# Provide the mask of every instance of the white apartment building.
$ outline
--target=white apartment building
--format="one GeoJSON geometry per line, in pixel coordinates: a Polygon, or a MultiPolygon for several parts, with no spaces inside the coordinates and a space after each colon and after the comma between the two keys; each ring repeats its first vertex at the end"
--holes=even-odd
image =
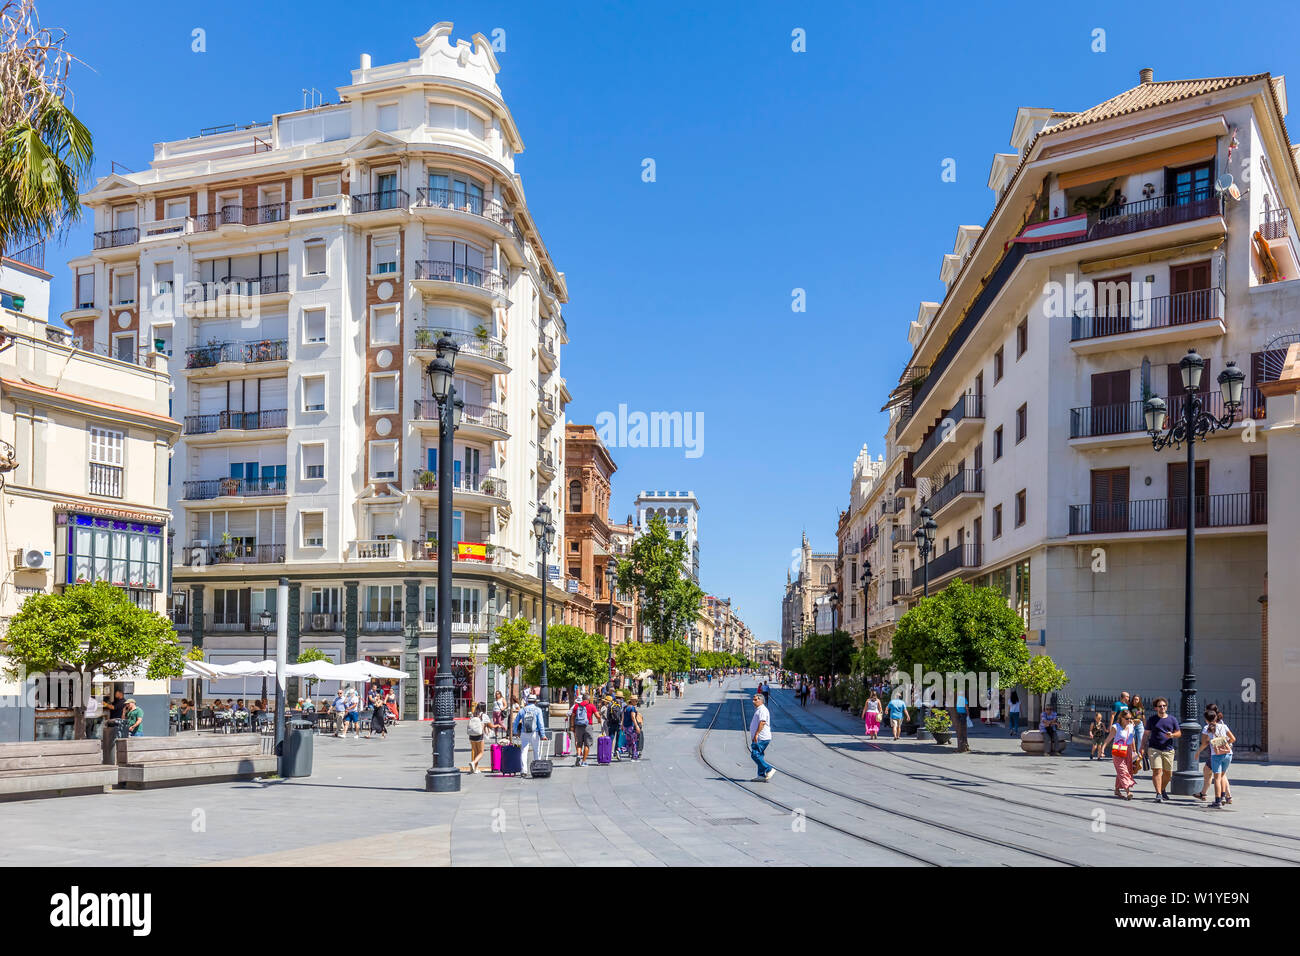
{"type": "MultiPolygon", "coordinates": [[[[72,261],[77,307],[63,316],[79,340],[115,351],[154,348],[176,357],[172,413],[185,424],[172,464],[170,496],[177,536],[173,613],[177,628],[218,663],[262,654],[262,611],[275,615],[277,579],[289,578],[289,656],[312,645],[334,660],[372,659],[412,673],[401,689],[403,718],[430,717],[436,653],[436,572],[439,555],[455,561],[453,659],[460,707],[492,695],[481,666],[491,631],[504,614],[539,620],[540,568],[531,522],[540,503],[549,504],[563,548],[563,507],[557,481],[568,392],[560,371],[566,289],[529,212],[515,161],[524,144],[497,82],[498,65],[487,39],[454,40],[450,23],[439,23],[417,39],[414,59],[375,67],[365,54],[334,102],[276,115],[267,123],[207,130],[192,139],[158,144],[148,170],[105,177],[83,198],[99,224],[92,253],[72,261]],[[437,542],[438,421],[426,370],[444,333],[458,343],[455,389],[465,404],[453,461],[454,541],[437,542]]],[[[563,588],[549,588],[550,617],[558,620],[563,588]]],[[[204,688],[228,697],[236,687],[204,688]]]]}
{"type": "Polygon", "coordinates": [[[887,490],[885,457],[881,455],[873,461],[865,444],[854,464],[850,490],[849,509],[841,513],[838,531],[839,547],[839,566],[837,572],[840,595],[838,615],[840,629],[848,632],[857,646],[862,646],[864,639],[873,639],[880,643],[879,629],[895,622],[903,610],[889,599],[889,580],[894,576],[890,543],[895,496],[887,490]],[[878,595],[882,589],[887,596],[882,607],[878,595]],[[865,580],[863,576],[869,561],[871,577],[865,580]]]}
{"type": "Polygon", "coordinates": [[[699,503],[692,491],[643,491],[639,493],[634,502],[637,534],[643,533],[648,527],[652,517],[662,518],[674,540],[686,540],[687,552],[683,567],[683,572],[698,584],[700,567],[698,525],[699,503]]]}
{"type": "MultiPolygon", "coordinates": [[[[62,591],[67,585],[105,581],[123,589],[138,606],[164,613],[169,585],[167,483],[170,450],[181,429],[168,414],[170,384],[167,355],[132,351],[110,355],[74,348],[65,331],[48,325],[50,274],[44,270],[43,245],[36,244],[0,260],[0,559],[5,565],[0,581],[0,651],[3,655],[3,628],[29,595],[62,591]]],[[[71,733],[73,687],[37,689],[36,708],[29,707],[26,689],[0,681],[0,740],[29,740],[71,733]],[[67,700],[46,699],[45,693],[67,694],[67,700]]],[[[147,707],[146,733],[166,735],[168,682],[139,680],[124,687],[147,707]]]]}
{"type": "Polygon", "coordinates": [[[931,594],[956,576],[1000,587],[1023,618],[1031,651],[1049,653],[1071,677],[1070,695],[1124,690],[1175,697],[1182,671],[1186,452],[1154,451],[1141,419],[1144,398],[1160,394],[1179,415],[1186,399],[1176,364],[1193,347],[1207,362],[1201,387],[1210,411],[1223,413],[1216,377],[1232,361],[1246,373],[1245,418],[1196,446],[1196,672],[1202,701],[1235,699],[1261,672],[1261,615],[1268,515],[1268,412],[1255,386],[1276,377],[1296,324],[1293,302],[1300,261],[1294,217],[1300,198],[1295,149],[1286,135],[1286,84],[1269,74],[1159,83],[1144,70],[1139,85],[1081,113],[1021,108],[1012,127],[1012,153],[996,155],[989,181],[995,206],[984,227],[963,226],[940,272],[946,291],[941,303],[923,302],[908,335],[915,352],[892,395],[888,480],[908,509],[908,524],[892,543],[907,575],[899,601],[920,596],[926,575],[911,534],[927,504],[939,526],[928,569],[931,594]]]}

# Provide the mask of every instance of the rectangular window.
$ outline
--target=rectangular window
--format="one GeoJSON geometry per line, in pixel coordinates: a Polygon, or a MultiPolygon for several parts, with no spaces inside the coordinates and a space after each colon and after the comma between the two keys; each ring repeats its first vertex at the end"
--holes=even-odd
{"type": "Polygon", "coordinates": [[[162,589],[162,527],[78,514],[61,514],[56,516],[56,581],[60,584],[86,583],[104,581],[120,587],[156,591],[162,589]]]}
{"type": "Polygon", "coordinates": [[[1000,346],[994,355],[994,385],[1002,379],[1004,370],[1004,348],[1000,346]]]}
{"type": "Polygon", "coordinates": [[[370,412],[392,412],[397,410],[398,378],[397,374],[377,374],[370,377],[370,412]]]}
{"type": "Polygon", "coordinates": [[[77,274],[76,292],[77,308],[93,308],[95,303],[94,288],[94,271],[85,271],[77,274]]]}
{"type": "Polygon", "coordinates": [[[999,426],[994,433],[994,447],[993,460],[997,461],[1003,456],[1003,427],[999,426]]]}
{"type": "Polygon", "coordinates": [[[303,395],[303,411],[308,412],[325,411],[325,376],[317,376],[303,377],[302,381],[303,395]]]}
{"type": "Polygon", "coordinates": [[[1016,338],[1017,352],[1017,360],[1027,351],[1028,342],[1028,321],[1026,317],[1019,324],[1017,328],[1016,338]]]}
{"type": "Polygon", "coordinates": [[[92,426],[89,430],[89,469],[88,490],[91,495],[119,498],[124,497],[123,480],[123,468],[124,436],[122,432],[92,426]]]}
{"type": "Polygon", "coordinates": [[[395,305],[373,307],[371,313],[370,344],[400,344],[400,337],[398,311],[395,305]]]}
{"type": "Polygon", "coordinates": [[[397,447],[395,442],[370,442],[370,479],[375,480],[392,480],[396,478],[396,467],[397,447]]]}
{"type": "Polygon", "coordinates": [[[158,295],[170,295],[173,289],[174,271],[173,262],[158,262],[155,267],[155,286],[158,295]]]}
{"type": "Polygon", "coordinates": [[[301,444],[301,453],[302,475],[304,479],[323,479],[325,475],[325,444],[318,442],[301,444]]]}
{"type": "Polygon", "coordinates": [[[322,308],[304,309],[302,314],[303,320],[303,340],[305,344],[318,344],[326,342],[327,336],[326,309],[322,308]]]}
{"type": "Polygon", "coordinates": [[[399,115],[399,103],[387,103],[378,105],[377,112],[377,130],[390,132],[398,129],[399,115]]]}
{"type": "Polygon", "coordinates": [[[1026,518],[1026,490],[1021,490],[1016,494],[1015,501],[1015,526],[1019,527],[1025,524],[1026,518]]]}
{"type": "Polygon", "coordinates": [[[320,512],[301,512],[302,524],[302,547],[324,547],[324,514],[320,512]]]}
{"type": "Polygon", "coordinates": [[[338,175],[315,176],[312,181],[313,194],[313,198],[318,198],[336,195],[340,194],[340,179],[338,175]]]}
{"type": "Polygon", "coordinates": [[[183,197],[166,200],[165,207],[165,218],[169,219],[188,217],[190,205],[188,198],[183,197]]]}
{"type": "Polygon", "coordinates": [[[996,539],[1000,537],[1002,533],[1002,507],[1000,504],[994,507],[992,514],[992,538],[996,539]]]}
{"type": "Polygon", "coordinates": [[[429,103],[428,124],[432,128],[467,132],[480,139],[485,137],[486,124],[483,118],[463,107],[440,103],[429,103]]]}
{"type": "Polygon", "coordinates": [[[137,287],[136,275],[133,271],[126,273],[116,273],[114,286],[116,305],[130,305],[135,303],[137,287]]]}
{"type": "Polygon", "coordinates": [[[1022,405],[1017,409],[1016,416],[1016,442],[1018,443],[1024,440],[1027,435],[1027,403],[1022,405]]]}
{"type": "Polygon", "coordinates": [[[398,271],[398,239],[394,237],[374,238],[372,245],[372,274],[392,274],[398,271]]]}
{"type": "Polygon", "coordinates": [[[310,240],[304,244],[305,254],[305,262],[304,275],[324,275],[326,271],[326,246],[323,240],[310,240]]]}

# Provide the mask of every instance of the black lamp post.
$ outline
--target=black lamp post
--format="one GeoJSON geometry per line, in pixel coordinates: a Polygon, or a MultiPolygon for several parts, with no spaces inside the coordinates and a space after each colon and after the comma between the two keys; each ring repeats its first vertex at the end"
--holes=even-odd
{"type": "Polygon", "coordinates": [[[452,463],[454,456],[454,433],[459,424],[464,402],[457,398],[453,381],[458,345],[445,335],[436,343],[436,356],[426,369],[431,391],[437,403],[439,428],[438,476],[437,663],[434,689],[433,765],[426,773],[426,791],[443,793],[460,791],[460,775],[454,763],[455,730],[454,717],[454,686],[451,668],[452,567],[455,544],[453,540],[452,463]]]}
{"type": "Polygon", "coordinates": [[[923,575],[924,586],[923,591],[923,596],[928,598],[928,559],[933,547],[937,523],[932,517],[932,513],[928,507],[922,507],[920,514],[922,519],[921,523],[913,533],[922,559],[924,568],[923,575]]]}
{"type": "Polygon", "coordinates": [[[545,705],[548,718],[550,701],[547,662],[547,587],[549,574],[548,563],[548,556],[555,538],[555,528],[551,521],[551,510],[547,504],[541,504],[533,521],[533,529],[538,541],[538,549],[541,559],[539,567],[541,578],[541,646],[542,655],[540,689],[541,702],[545,705]]]}
{"type": "MultiPolygon", "coordinates": [[[[259,619],[263,635],[263,651],[262,660],[264,664],[267,659],[269,634],[274,624],[274,617],[268,609],[263,609],[259,615],[259,619]]],[[[261,696],[262,701],[267,700],[267,677],[264,672],[262,679],[261,696]]]]}
{"type": "Polygon", "coordinates": [[[609,687],[612,694],[613,681],[614,659],[612,647],[612,633],[614,618],[614,602],[617,573],[613,559],[606,564],[605,575],[609,593],[608,651],[609,675],[609,687]]]}
{"type": "MultiPolygon", "coordinates": [[[[862,573],[863,607],[864,626],[863,647],[867,646],[868,641],[869,613],[869,588],[873,575],[870,560],[865,558],[862,573]]],[[[863,674],[865,680],[872,675],[863,674]]]]}
{"type": "Polygon", "coordinates": [[[831,616],[830,644],[831,658],[831,679],[830,688],[833,696],[836,675],[835,666],[835,645],[837,625],[837,612],[839,601],[838,591],[832,590],[827,593],[827,600],[830,606],[831,616]]]}
{"type": "Polygon", "coordinates": [[[639,586],[638,591],[638,612],[637,616],[638,634],[638,641],[645,643],[644,624],[644,616],[647,598],[644,586],[639,586]]]}
{"type": "Polygon", "coordinates": [[[1201,724],[1193,666],[1195,531],[1196,484],[1195,479],[1195,440],[1199,437],[1203,442],[1211,432],[1231,427],[1242,404],[1242,395],[1245,375],[1232,360],[1217,377],[1226,413],[1219,419],[1206,412],[1198,393],[1204,368],[1204,359],[1192,348],[1178,364],[1185,393],[1181,417],[1167,423],[1167,404],[1154,395],[1145,402],[1145,423],[1156,452],[1173,445],[1178,449],[1186,442],[1184,657],[1181,696],[1181,715],[1177,770],[1173,775],[1173,791],[1179,795],[1191,795],[1200,791],[1202,776],[1193,758],[1194,746],[1199,740],[1201,724]]]}

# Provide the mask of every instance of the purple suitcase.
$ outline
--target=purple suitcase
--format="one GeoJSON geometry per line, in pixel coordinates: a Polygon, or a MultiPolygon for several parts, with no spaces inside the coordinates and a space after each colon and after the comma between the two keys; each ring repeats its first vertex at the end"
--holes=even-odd
{"type": "Polygon", "coordinates": [[[613,750],[613,738],[606,736],[600,736],[597,741],[597,756],[598,764],[609,764],[612,762],[613,750]]]}
{"type": "Polygon", "coordinates": [[[493,773],[501,773],[501,756],[502,746],[499,744],[493,744],[491,747],[491,769],[493,773]]]}

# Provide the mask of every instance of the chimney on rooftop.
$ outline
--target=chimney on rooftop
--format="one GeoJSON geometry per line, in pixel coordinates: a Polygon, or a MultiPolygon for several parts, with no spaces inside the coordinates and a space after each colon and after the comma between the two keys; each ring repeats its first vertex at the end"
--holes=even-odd
{"type": "Polygon", "coordinates": [[[360,54],[360,70],[367,70],[371,68],[371,55],[367,53],[360,54]]]}
{"type": "Polygon", "coordinates": [[[1141,84],[1149,84],[1154,82],[1154,73],[1152,68],[1144,68],[1140,70],[1140,80],[1141,84]]]}

